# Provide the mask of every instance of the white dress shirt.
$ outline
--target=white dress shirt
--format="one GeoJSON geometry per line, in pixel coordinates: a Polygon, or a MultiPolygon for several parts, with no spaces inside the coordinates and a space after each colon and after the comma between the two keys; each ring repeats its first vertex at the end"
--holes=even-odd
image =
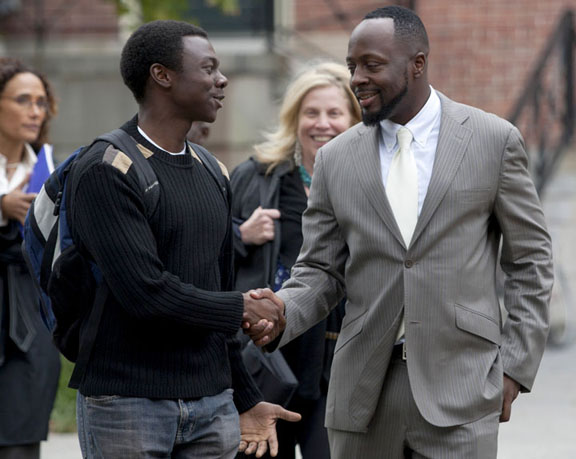
{"type": "MultiPolygon", "coordinates": [[[[418,179],[418,216],[420,214],[430,181],[437,147],[441,116],[441,102],[434,89],[430,86],[431,92],[427,102],[414,118],[409,121],[405,126],[414,135],[411,147],[417,167],[418,179]]],[[[389,120],[381,121],[380,157],[382,178],[385,189],[392,159],[398,148],[398,144],[396,135],[401,126],[389,120]]]]}
{"type": "MultiPolygon", "coordinates": [[[[33,149],[29,144],[25,144],[25,151],[21,162],[18,163],[13,174],[9,180],[7,176],[7,160],[4,155],[0,154],[0,197],[13,191],[22,183],[33,169],[37,159],[36,155],[33,149]]],[[[5,226],[9,224],[8,219],[3,218],[1,208],[0,209],[0,226],[5,226]]]]}

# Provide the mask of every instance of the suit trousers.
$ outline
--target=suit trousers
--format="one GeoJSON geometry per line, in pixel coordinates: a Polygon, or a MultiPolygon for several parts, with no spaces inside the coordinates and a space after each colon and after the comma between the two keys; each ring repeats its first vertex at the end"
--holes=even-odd
{"type": "Polygon", "coordinates": [[[362,433],[328,429],[332,459],[354,458],[371,459],[403,459],[407,458],[418,459],[428,458],[457,459],[495,459],[497,455],[497,441],[500,411],[494,412],[472,423],[450,427],[438,427],[427,422],[420,413],[414,401],[409,382],[406,362],[396,359],[390,363],[376,411],[366,433],[362,433]]]}

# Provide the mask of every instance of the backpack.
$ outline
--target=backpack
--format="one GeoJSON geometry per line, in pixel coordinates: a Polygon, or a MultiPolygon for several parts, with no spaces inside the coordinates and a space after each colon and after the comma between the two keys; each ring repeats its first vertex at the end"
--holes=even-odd
{"type": "MultiPolygon", "coordinates": [[[[46,181],[30,207],[24,226],[23,254],[40,296],[40,311],[43,321],[51,333],[56,346],[65,357],[76,364],[71,382],[79,379],[82,369],[88,362],[92,345],[95,340],[104,304],[109,292],[98,266],[79,252],[72,236],[68,218],[66,191],[67,179],[76,161],[98,142],[106,142],[123,152],[132,160],[141,188],[144,192],[147,217],[152,215],[159,201],[160,188],[155,173],[131,137],[123,130],[117,129],[95,139],[90,146],[78,148],[72,155],[59,165],[46,181]]],[[[189,143],[217,183],[229,207],[228,185],[215,158],[203,148],[189,143]]]]}

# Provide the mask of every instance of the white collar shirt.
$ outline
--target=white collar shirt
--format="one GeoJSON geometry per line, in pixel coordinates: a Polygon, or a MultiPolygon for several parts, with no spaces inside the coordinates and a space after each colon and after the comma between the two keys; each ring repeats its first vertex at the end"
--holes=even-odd
{"type": "MultiPolygon", "coordinates": [[[[25,144],[25,149],[22,161],[18,163],[13,174],[9,180],[7,176],[7,158],[0,153],[0,195],[8,194],[16,189],[26,178],[33,169],[37,159],[36,155],[33,149],[29,144],[25,144]]],[[[3,217],[0,209],[0,226],[5,226],[8,224],[8,220],[3,217]]]]}
{"type": "MultiPolygon", "coordinates": [[[[438,141],[441,118],[441,102],[434,89],[430,86],[431,92],[428,100],[416,116],[409,121],[404,127],[410,130],[413,136],[411,147],[417,167],[418,183],[418,216],[421,211],[431,178],[438,141]]],[[[385,189],[392,159],[398,148],[396,133],[402,126],[389,120],[380,121],[381,131],[379,146],[382,179],[385,189]]]]}

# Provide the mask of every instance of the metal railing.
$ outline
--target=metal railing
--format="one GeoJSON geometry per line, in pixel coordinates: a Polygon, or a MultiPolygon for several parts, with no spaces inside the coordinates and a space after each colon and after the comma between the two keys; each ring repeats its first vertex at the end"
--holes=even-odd
{"type": "Polygon", "coordinates": [[[573,139],[575,124],[574,78],[575,71],[574,51],[576,44],[573,10],[563,12],[558,24],[540,55],[528,80],[525,88],[507,119],[514,123],[523,132],[531,162],[531,167],[538,193],[542,193],[562,155],[568,150],[573,139]]]}

